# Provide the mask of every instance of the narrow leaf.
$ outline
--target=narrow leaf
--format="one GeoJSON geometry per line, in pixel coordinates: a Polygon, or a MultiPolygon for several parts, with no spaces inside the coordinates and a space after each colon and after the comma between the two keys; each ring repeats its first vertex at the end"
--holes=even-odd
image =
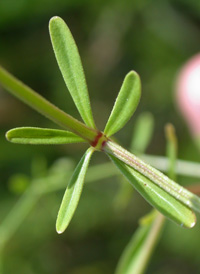
{"type": "MultiPolygon", "coordinates": [[[[119,261],[117,268],[116,274],[144,273],[147,267],[149,261],[159,237],[165,220],[164,216],[158,213],[157,210],[153,210],[149,214],[143,217],[140,221],[140,225],[134,234],[132,238],[125,249],[119,261]]],[[[177,153],[177,142],[176,137],[173,126],[168,124],[166,127],[167,149],[167,153],[169,160],[170,166],[169,164],[169,169],[168,173],[170,177],[174,179],[176,178],[174,169],[177,153]]]]}
{"type": "Polygon", "coordinates": [[[162,173],[158,170],[149,165],[136,156],[112,141],[108,140],[104,146],[104,151],[110,155],[112,155],[116,157],[128,166],[130,167],[147,178],[156,185],[163,190],[185,205],[195,211],[200,212],[200,197],[192,193],[186,189],[182,186],[178,184],[162,173]]]}
{"type": "Polygon", "coordinates": [[[89,163],[91,156],[93,152],[93,148],[89,148],[84,155],[80,161],[74,172],[65,192],[60,208],[58,214],[56,225],[56,229],[59,234],[63,232],[67,227],[72,218],[74,213],[76,209],[81,195],[84,182],[85,176],[89,163]]]}
{"type": "Polygon", "coordinates": [[[119,93],[107,123],[104,132],[108,137],[112,135],[121,129],[127,122],[131,117],[135,111],[139,102],[141,93],[141,84],[139,76],[135,71],[130,71],[126,76],[119,93]]]}
{"type": "Polygon", "coordinates": [[[86,125],[90,127],[95,128],[95,124],[93,119],[88,92],[87,86],[83,69],[81,61],[76,44],[70,31],[68,27],[65,23],[61,18],[56,16],[51,19],[49,25],[50,34],[51,40],[56,58],[63,77],[76,106],[80,114],[86,125]]]}
{"type": "Polygon", "coordinates": [[[0,65],[0,84],[7,90],[12,94],[31,107],[43,115],[64,128],[64,129],[68,129],[76,134],[80,136],[89,142],[92,143],[98,132],[97,130],[89,128],[84,124],[58,108],[26,85],[24,84],[3,68],[0,65]]]}
{"type": "Polygon", "coordinates": [[[116,158],[115,156],[109,155],[113,162],[119,169],[121,172],[136,189],[147,201],[164,215],[178,224],[186,228],[190,228],[194,226],[196,222],[196,217],[192,210],[190,209],[182,203],[172,196],[168,192],[161,188],[153,182],[148,178],[131,168],[130,168],[125,164],[116,158]]]}
{"type": "Polygon", "coordinates": [[[22,128],[17,128],[9,130],[6,134],[6,136],[7,140],[14,143],[23,144],[48,144],[46,145],[53,144],[65,144],[72,143],[85,142],[85,140],[73,133],[68,131],[51,129],[42,128],[28,127],[20,127],[22,128]]]}
{"type": "Polygon", "coordinates": [[[132,238],[123,252],[118,264],[115,274],[123,274],[144,273],[151,254],[158,240],[164,221],[164,217],[156,211],[154,209],[151,213],[144,217],[145,219],[148,218],[148,221],[145,221],[145,223],[140,223],[139,227],[134,234],[132,238]]]}
{"type": "Polygon", "coordinates": [[[144,113],[140,114],[136,121],[136,124],[135,124],[132,138],[131,143],[131,147],[130,151],[139,154],[143,154],[146,150],[152,138],[154,126],[154,119],[151,113],[146,112],[142,112],[144,113]]]}

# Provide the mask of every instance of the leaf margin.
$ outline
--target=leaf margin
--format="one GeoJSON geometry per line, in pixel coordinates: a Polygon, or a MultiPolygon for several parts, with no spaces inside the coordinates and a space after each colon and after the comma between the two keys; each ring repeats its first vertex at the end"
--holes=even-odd
{"type": "Polygon", "coordinates": [[[54,144],[55,145],[62,144],[77,143],[86,142],[85,140],[74,133],[64,130],[46,128],[32,127],[18,127],[10,130],[6,132],[6,139],[11,142],[13,143],[22,144],[45,145],[50,145],[54,144]]]}
{"type": "Polygon", "coordinates": [[[109,117],[104,130],[104,134],[108,137],[112,136],[122,128],[123,128],[135,111],[139,103],[140,98],[141,94],[141,83],[139,75],[133,70],[126,75],[119,92],[118,94],[112,110],[109,117]]]}
{"type": "Polygon", "coordinates": [[[88,168],[91,157],[94,151],[94,148],[90,147],[85,153],[79,162],[68,184],[61,203],[58,213],[56,223],[56,230],[58,234],[60,234],[64,232],[68,226],[73,216],[78,205],[79,200],[81,195],[84,183],[85,176],[88,168]]]}
{"type": "Polygon", "coordinates": [[[178,200],[163,189],[158,186],[159,185],[154,184],[151,180],[132,168],[128,166],[123,162],[114,156],[112,155],[108,155],[112,161],[117,167],[120,171],[136,189],[143,197],[143,198],[160,212],[169,219],[173,220],[176,223],[186,228],[192,228],[196,223],[196,216],[192,210],[187,206],[178,200]],[[164,196],[163,201],[161,200],[159,205],[158,202],[159,199],[164,192],[164,196]],[[181,212],[184,208],[185,212],[186,213],[182,213],[182,218],[181,216],[181,212]],[[150,196],[158,195],[156,199],[150,196]],[[188,214],[188,220],[186,223],[186,214],[188,214]],[[189,216],[191,220],[189,222],[189,216]],[[179,216],[176,214],[179,213],[179,216]],[[173,216],[172,214],[173,211],[173,216]]]}
{"type": "Polygon", "coordinates": [[[92,128],[96,129],[95,123],[93,117],[89,96],[88,90],[85,77],[84,71],[81,60],[76,43],[70,30],[65,22],[60,16],[55,16],[50,19],[49,24],[49,31],[54,53],[60,70],[66,85],[79,112],[82,118],[86,125],[92,128]]]}

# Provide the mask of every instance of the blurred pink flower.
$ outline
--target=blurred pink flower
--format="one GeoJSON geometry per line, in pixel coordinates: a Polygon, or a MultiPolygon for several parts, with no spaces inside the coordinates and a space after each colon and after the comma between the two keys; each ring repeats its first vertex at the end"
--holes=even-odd
{"type": "Polygon", "coordinates": [[[177,102],[179,107],[182,114],[186,120],[193,137],[200,137],[200,54],[197,54],[188,61],[182,68],[178,76],[176,89],[177,93],[177,102]]]}

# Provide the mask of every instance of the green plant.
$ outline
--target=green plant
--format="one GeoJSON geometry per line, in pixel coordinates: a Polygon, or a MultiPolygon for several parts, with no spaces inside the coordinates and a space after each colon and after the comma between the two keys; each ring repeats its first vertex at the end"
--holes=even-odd
{"type": "Polygon", "coordinates": [[[139,102],[141,86],[139,77],[137,73],[133,71],[129,72],[125,78],[105,128],[104,132],[100,132],[96,127],[92,114],[88,92],[82,65],[76,45],[70,31],[62,19],[58,17],[53,17],[50,21],[50,34],[53,47],[57,61],[65,82],[67,86],[84,123],[81,122],[56,107],[34,91],[19,81],[4,69],[0,67],[0,82],[2,86],[27,104],[65,129],[69,129],[71,131],[36,128],[16,128],[7,132],[6,137],[9,141],[16,143],[29,144],[63,144],[81,142],[88,142],[90,146],[81,159],[72,176],[68,185],[61,204],[56,223],[56,228],[58,233],[62,233],[67,227],[75,211],[79,201],[83,186],[86,173],[92,154],[96,151],[101,151],[107,154],[112,161],[129,181],[141,194],[147,201],[167,217],[182,226],[189,228],[193,227],[196,222],[196,217],[192,210],[200,212],[200,198],[176,183],[163,174],[120,146],[112,140],[111,136],[121,129],[134,113],[139,102]]]}
{"type": "MultiPolygon", "coordinates": [[[[140,219],[138,228],[129,242],[122,255],[117,265],[116,274],[120,274],[127,273],[125,274],[138,273],[144,273],[151,256],[156,245],[160,237],[165,220],[164,216],[156,210],[152,210],[149,214],[140,219]]],[[[177,141],[174,128],[170,123],[165,128],[167,143],[167,155],[169,162],[168,173],[171,178],[175,179],[176,177],[175,165],[177,154],[177,141]]]]}

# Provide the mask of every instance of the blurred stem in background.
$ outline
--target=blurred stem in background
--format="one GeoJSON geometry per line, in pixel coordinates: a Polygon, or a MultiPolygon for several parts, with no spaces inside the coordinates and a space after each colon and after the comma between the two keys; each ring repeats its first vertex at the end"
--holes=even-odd
{"type": "MultiPolygon", "coordinates": [[[[139,224],[140,224],[139,228],[137,229],[132,238],[125,249],[120,259],[116,270],[116,274],[130,274],[134,273],[136,274],[140,274],[144,273],[147,267],[154,250],[162,232],[162,229],[166,218],[155,209],[148,214],[140,220],[139,224]]],[[[167,142],[167,147],[166,152],[169,162],[168,174],[170,178],[175,179],[175,166],[177,151],[177,142],[174,129],[172,125],[168,124],[165,129],[167,142]]],[[[137,140],[144,140],[144,149],[149,142],[148,138],[147,140],[138,138],[137,140]]],[[[152,126],[146,128],[150,129],[146,136],[152,136],[148,133],[152,131],[152,126]]],[[[145,126],[145,123],[143,124],[144,121],[140,120],[142,121],[140,129],[143,133],[142,126],[145,126]]],[[[141,141],[139,147],[142,148],[142,141],[141,141]]],[[[146,124],[150,125],[150,121],[146,124]]]]}
{"type": "MultiPolygon", "coordinates": [[[[30,187],[24,192],[12,209],[8,214],[0,226],[0,257],[1,269],[3,264],[2,260],[4,249],[9,240],[11,239],[18,228],[23,222],[33,208],[41,197],[46,194],[62,189],[66,187],[66,183],[72,175],[73,169],[73,165],[69,159],[57,160],[54,165],[49,169],[47,176],[35,179],[33,178],[30,183],[30,187]],[[70,168],[66,167],[70,166],[70,168]]],[[[111,168],[112,164],[113,163],[101,164],[94,166],[90,168],[87,177],[87,182],[91,182],[111,177],[118,174],[115,168],[111,168]],[[102,167],[104,171],[102,174],[102,167]]]]}
{"type": "MultiPolygon", "coordinates": [[[[42,196],[55,191],[58,191],[66,187],[66,183],[71,176],[74,167],[72,161],[68,159],[60,159],[55,162],[49,170],[45,170],[45,164],[41,164],[41,161],[34,161],[32,169],[33,176],[30,180],[30,185],[24,192],[0,225],[0,272],[2,274],[4,250],[9,241],[10,241],[17,230],[42,196]],[[44,170],[40,170],[42,165],[44,170]]],[[[137,231],[133,238],[130,242],[117,268],[117,274],[122,272],[119,272],[124,263],[122,262],[125,260],[127,265],[127,256],[132,258],[133,254],[138,254],[138,249],[143,249],[143,245],[145,241],[146,263],[147,264],[151,253],[157,241],[158,236],[162,226],[163,220],[162,215],[153,210],[153,211],[140,221],[141,226],[137,231]],[[135,249],[137,246],[137,253],[135,249]]],[[[176,164],[176,139],[172,125],[168,125],[166,128],[167,141],[167,157],[169,158],[162,157],[163,163],[161,169],[165,171],[169,170],[170,175],[174,180],[176,172],[183,175],[194,176],[200,177],[198,173],[200,169],[200,164],[178,160],[176,164]],[[191,167],[193,167],[197,172],[191,174],[191,167]]],[[[133,148],[140,156],[144,153],[150,142],[152,136],[154,123],[152,115],[149,113],[142,113],[137,120],[131,144],[133,148]]],[[[86,182],[93,182],[116,176],[120,176],[119,173],[112,163],[105,163],[90,167],[86,178],[86,182]]],[[[115,199],[115,207],[122,210],[129,204],[133,188],[121,181],[120,188],[115,199]]],[[[147,158],[149,163],[155,167],[159,166],[160,157],[147,155],[143,155],[142,157],[146,159],[147,158]]],[[[138,263],[138,261],[134,263],[134,268],[138,263]]],[[[135,257],[131,261],[131,267],[135,257]]]]}
{"type": "MultiPolygon", "coordinates": [[[[175,167],[176,174],[179,175],[191,177],[200,177],[200,170],[199,168],[200,164],[197,162],[187,161],[178,159],[176,162],[175,167]]],[[[162,171],[166,172],[168,167],[168,159],[165,157],[161,156],[147,155],[145,154],[140,157],[145,161],[152,164],[154,167],[162,171]]]]}
{"type": "Polygon", "coordinates": [[[171,179],[176,180],[176,171],[175,166],[176,168],[177,152],[177,140],[175,132],[175,129],[172,124],[167,124],[165,127],[165,134],[167,142],[166,149],[166,153],[168,160],[169,164],[168,171],[168,175],[171,179]]]}
{"type": "MultiPolygon", "coordinates": [[[[100,3],[91,1],[89,10],[87,2],[75,1],[50,1],[47,6],[45,2],[29,0],[31,1],[16,1],[11,6],[9,1],[0,1],[0,13],[1,29],[3,33],[1,44],[2,62],[14,72],[24,76],[26,81],[34,83],[35,87],[39,86],[41,90],[49,90],[48,96],[59,101],[68,109],[71,105],[54,91],[60,89],[60,77],[51,77],[57,75],[54,71],[54,66],[46,48],[48,44],[44,34],[44,25],[47,19],[53,14],[63,14],[69,21],[71,25],[76,30],[76,34],[82,44],[82,52],[86,52],[85,43],[90,43],[88,54],[93,65],[89,74],[90,82],[94,91],[100,89],[102,98],[106,95],[110,99],[112,93],[108,92],[113,88],[110,83],[116,83],[116,76],[127,70],[127,66],[134,64],[135,68],[141,73],[144,83],[143,109],[147,108],[157,116],[158,127],[156,133],[158,142],[150,149],[159,152],[162,146],[158,140],[162,139],[160,127],[169,119],[175,124],[180,140],[180,153],[186,159],[199,160],[196,150],[193,148],[191,138],[184,129],[182,120],[178,119],[171,100],[172,82],[177,70],[186,59],[199,51],[199,22],[200,8],[199,1],[174,1],[167,2],[143,1],[117,2],[119,1],[100,3]],[[108,74],[111,70],[115,72],[108,74]],[[38,41],[41,42],[38,48],[38,41]],[[106,47],[106,51],[102,50],[106,47]],[[23,50],[28,48],[31,50],[23,50]]],[[[200,164],[193,162],[177,160],[175,169],[177,175],[200,178],[200,164]]],[[[179,259],[175,258],[171,265],[177,266],[177,272],[181,271],[177,262],[182,257],[181,267],[185,272],[194,273],[192,269],[188,270],[187,261],[192,257],[198,259],[198,247],[190,246],[191,257],[183,256],[185,248],[179,251],[179,259]]],[[[150,155],[142,155],[142,159],[164,172],[168,169],[169,163],[168,158],[150,155]]],[[[51,189],[64,189],[68,178],[66,174],[66,178],[57,185],[52,181],[51,189]]],[[[13,108],[14,115],[10,115],[11,107],[7,105],[7,115],[2,115],[1,119],[5,120],[12,116],[17,119],[14,111],[17,107],[13,108]]],[[[9,169],[12,170],[13,160],[12,155],[4,155],[2,159],[9,159],[9,169]]],[[[101,99],[95,107],[102,115],[106,109],[105,104],[100,109],[101,99]]],[[[104,164],[101,168],[114,173],[113,167],[109,164],[104,164]]],[[[165,264],[165,259],[160,252],[156,258],[165,264]]],[[[196,236],[190,234],[189,246],[196,236]]],[[[197,192],[198,185],[194,185],[194,189],[190,186],[191,191],[197,192]]],[[[2,203],[5,195],[8,195],[6,191],[2,191],[2,203]]],[[[48,181],[42,180],[44,189],[48,181]]],[[[13,213],[15,206],[15,199],[11,198],[13,202],[13,213]]],[[[187,232],[183,229],[184,240],[187,232]]],[[[3,165],[4,171],[8,170],[7,166],[3,165]]],[[[181,238],[175,245],[183,242],[181,238]]],[[[9,211],[3,202],[3,208],[9,211]]],[[[169,246],[169,250],[173,251],[173,247],[169,246]]],[[[2,217],[0,227],[4,222],[2,217]]],[[[33,119],[30,112],[29,119],[33,119]]],[[[126,188],[127,184],[120,184],[126,188]]],[[[3,171],[2,182],[5,176],[3,171]]],[[[89,170],[87,178],[91,175],[89,170]]],[[[22,159],[17,159],[18,164],[22,159]]],[[[196,246],[199,242],[195,240],[196,246]]],[[[97,168],[98,173],[98,165],[93,170],[97,168]]]]}

